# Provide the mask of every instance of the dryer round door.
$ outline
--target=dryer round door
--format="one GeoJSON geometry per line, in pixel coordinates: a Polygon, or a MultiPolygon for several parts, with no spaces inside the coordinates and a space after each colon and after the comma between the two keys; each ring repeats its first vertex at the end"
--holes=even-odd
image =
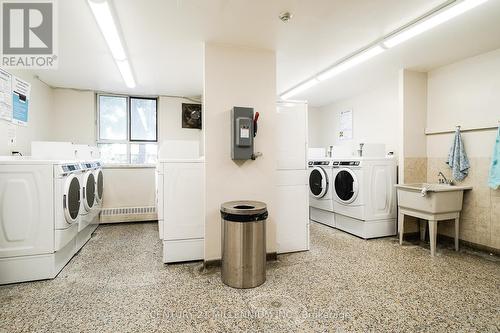
{"type": "Polygon", "coordinates": [[[93,172],[87,172],[84,177],[83,186],[84,184],[83,193],[83,201],[85,210],[88,211],[94,206],[96,189],[96,185],[95,178],[93,172]]]}
{"type": "Polygon", "coordinates": [[[327,194],[329,182],[327,173],[323,168],[319,167],[314,167],[311,171],[309,177],[309,184],[310,192],[314,197],[319,199],[323,197],[327,194]]]}
{"type": "Polygon", "coordinates": [[[80,196],[81,192],[81,188],[80,183],[76,175],[72,174],[73,175],[68,176],[65,182],[63,196],[63,208],[65,216],[66,221],[71,224],[76,221],[79,213],[81,203],[80,196]]]}
{"type": "Polygon", "coordinates": [[[358,195],[359,191],[359,186],[358,181],[356,175],[353,170],[345,168],[338,170],[334,182],[334,189],[337,199],[341,202],[347,204],[351,203],[355,200],[358,195]]]}
{"type": "Polygon", "coordinates": [[[102,199],[103,191],[103,174],[102,170],[99,169],[95,174],[96,190],[96,198],[98,203],[101,203],[102,199]]]}

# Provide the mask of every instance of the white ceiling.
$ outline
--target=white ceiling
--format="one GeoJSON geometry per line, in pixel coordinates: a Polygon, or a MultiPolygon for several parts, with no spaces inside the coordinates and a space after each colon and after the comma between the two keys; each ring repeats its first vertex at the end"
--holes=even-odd
{"type": "MultiPolygon", "coordinates": [[[[101,90],[114,92],[194,96],[202,93],[203,42],[208,41],[272,49],[276,50],[278,92],[282,92],[370,42],[386,34],[440,4],[446,0],[358,0],[354,1],[330,0],[113,0],[119,19],[138,86],[133,90],[127,89],[124,84],[85,0],[59,1],[59,70],[37,71],[41,79],[54,86],[101,90]],[[285,25],[276,17],[286,9],[294,14],[293,19],[285,25]]],[[[308,99],[312,105],[323,105],[375,84],[382,77],[401,67],[419,68],[425,70],[485,51],[500,47],[500,1],[492,0],[461,17],[398,47],[299,96],[308,99]]]]}

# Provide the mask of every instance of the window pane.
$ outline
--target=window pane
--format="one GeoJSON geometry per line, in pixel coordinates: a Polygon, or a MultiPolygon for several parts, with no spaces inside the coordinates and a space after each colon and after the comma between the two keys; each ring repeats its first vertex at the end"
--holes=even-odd
{"type": "Polygon", "coordinates": [[[141,164],[143,163],[150,164],[156,163],[157,159],[157,143],[149,144],[130,144],[131,156],[131,164],[141,164]]]}
{"type": "Polygon", "coordinates": [[[131,98],[131,108],[130,112],[131,122],[131,127],[130,140],[142,140],[155,141],[157,140],[156,133],[157,113],[156,111],[157,103],[156,99],[145,99],[131,98]]]}
{"type": "Polygon", "coordinates": [[[127,140],[127,97],[105,96],[99,96],[99,136],[100,140],[127,140]]]}
{"type": "Polygon", "coordinates": [[[101,158],[104,163],[113,163],[118,164],[116,163],[124,164],[128,163],[127,150],[127,144],[99,144],[98,146],[100,150],[101,158]]]}

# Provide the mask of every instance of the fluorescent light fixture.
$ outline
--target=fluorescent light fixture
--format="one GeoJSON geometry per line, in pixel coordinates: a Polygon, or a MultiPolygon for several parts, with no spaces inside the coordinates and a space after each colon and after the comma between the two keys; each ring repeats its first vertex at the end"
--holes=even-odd
{"type": "Polygon", "coordinates": [[[480,5],[488,1],[489,0],[464,0],[433,15],[428,18],[416,23],[408,28],[397,34],[392,37],[390,37],[383,43],[387,48],[391,48],[420,34],[431,29],[480,5]]]}
{"type": "Polygon", "coordinates": [[[135,81],[130,64],[129,64],[128,60],[123,60],[119,61],[116,61],[116,63],[120,72],[125,83],[128,88],[135,88],[136,84],[135,81]]]}
{"type": "Polygon", "coordinates": [[[114,19],[114,17],[109,4],[107,0],[88,0],[89,5],[92,11],[100,29],[104,37],[115,60],[126,60],[126,55],[118,29],[114,19]]]}
{"type": "Polygon", "coordinates": [[[87,0],[103,36],[109,48],[117,66],[125,83],[128,88],[134,88],[136,85],[133,73],[129,62],[126,53],[122,38],[111,6],[108,0],[87,0]]]}
{"type": "Polygon", "coordinates": [[[338,64],[322,73],[318,75],[318,80],[323,81],[343,72],[376,56],[385,51],[385,49],[378,45],[375,46],[360,53],[359,53],[352,57],[338,64]]]}
{"type": "Polygon", "coordinates": [[[288,91],[280,96],[283,100],[286,100],[314,86],[319,83],[318,79],[314,78],[303,83],[288,91]]]}

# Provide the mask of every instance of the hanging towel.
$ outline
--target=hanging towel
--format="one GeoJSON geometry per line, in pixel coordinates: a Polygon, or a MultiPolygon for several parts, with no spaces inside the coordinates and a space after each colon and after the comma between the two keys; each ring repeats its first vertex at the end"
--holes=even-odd
{"type": "Polygon", "coordinates": [[[490,169],[489,174],[488,184],[491,188],[496,189],[500,186],[500,126],[498,129],[496,140],[494,147],[490,169]]]}
{"type": "Polygon", "coordinates": [[[452,170],[452,175],[455,180],[461,181],[467,176],[469,167],[470,167],[469,163],[461,136],[458,126],[455,134],[455,138],[450,150],[447,163],[452,170]]]}

